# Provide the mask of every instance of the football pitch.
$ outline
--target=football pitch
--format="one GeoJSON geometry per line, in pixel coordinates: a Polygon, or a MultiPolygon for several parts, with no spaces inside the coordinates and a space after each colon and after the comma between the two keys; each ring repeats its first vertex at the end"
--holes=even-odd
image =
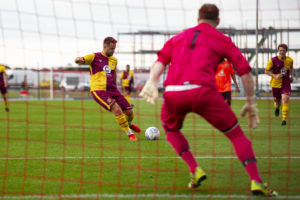
{"type": "MultiPolygon", "coordinates": [[[[186,118],[182,131],[190,143],[190,148],[196,157],[199,164],[206,172],[208,178],[198,190],[188,190],[189,174],[188,168],[178,156],[165,139],[165,134],[160,123],[160,112],[161,100],[155,105],[151,105],[141,100],[133,100],[135,116],[134,123],[141,127],[143,133],[137,134],[138,142],[131,142],[118,126],[112,114],[102,109],[92,100],[63,100],[45,101],[10,101],[10,114],[5,113],[3,103],[0,104],[0,199],[250,199],[250,181],[244,168],[237,158],[229,140],[200,117],[190,113],[186,118]],[[150,126],[157,126],[161,133],[159,140],[151,141],[145,139],[144,132],[150,126]]],[[[247,125],[247,118],[238,118],[241,126],[247,136],[251,140],[257,157],[259,170],[264,182],[270,183],[271,188],[276,190],[282,199],[300,199],[300,100],[291,100],[289,117],[287,126],[281,126],[281,119],[274,116],[273,100],[258,100],[258,105],[261,123],[256,130],[250,130],[247,125]]],[[[237,115],[245,100],[233,100],[232,108],[237,115]]]]}

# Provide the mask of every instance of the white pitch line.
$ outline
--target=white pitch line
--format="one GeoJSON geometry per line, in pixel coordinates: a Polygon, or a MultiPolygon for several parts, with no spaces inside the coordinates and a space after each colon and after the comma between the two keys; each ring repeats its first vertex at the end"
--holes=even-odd
{"type": "MultiPolygon", "coordinates": [[[[3,196],[0,198],[9,199],[41,199],[39,198],[46,199],[61,199],[59,198],[68,199],[76,199],[80,198],[89,199],[101,198],[118,199],[132,199],[136,198],[143,199],[153,199],[154,197],[160,199],[194,199],[229,199],[227,198],[234,199],[261,199],[261,197],[252,196],[244,195],[217,195],[219,194],[214,195],[190,194],[191,195],[185,194],[175,194],[161,193],[153,194],[155,193],[145,194],[111,194],[106,193],[102,194],[75,194],[53,195],[29,195],[11,196],[9,195],[3,196]]],[[[300,199],[300,195],[291,195],[289,196],[277,196],[276,199],[300,199]]]]}
{"type": "MultiPolygon", "coordinates": [[[[124,157],[117,157],[109,156],[105,157],[89,156],[84,157],[80,156],[68,156],[64,157],[56,156],[51,157],[16,157],[15,158],[11,157],[0,157],[0,160],[45,160],[43,159],[50,160],[54,160],[73,159],[120,159],[166,159],[170,159],[179,158],[181,157],[171,156],[158,156],[160,157],[152,156],[146,156],[136,157],[132,156],[124,157]]],[[[266,156],[262,156],[258,157],[255,158],[259,159],[300,159],[300,156],[274,156],[270,157],[266,156]]],[[[197,156],[194,158],[201,159],[234,159],[238,157],[234,156],[197,156]]]]}
{"type": "MultiPolygon", "coordinates": [[[[207,130],[211,130],[213,129],[218,130],[214,128],[208,123],[204,122],[198,123],[188,122],[184,125],[187,126],[195,126],[195,128],[200,130],[204,129],[207,130]]],[[[9,127],[11,128],[15,128],[24,127],[24,124],[20,124],[26,122],[22,122],[20,123],[10,124],[9,127]]],[[[39,126],[43,127],[48,126],[56,126],[56,123],[55,125],[49,124],[34,124],[32,123],[28,125],[31,126],[39,126]]],[[[101,128],[98,126],[94,124],[96,123],[86,123],[84,124],[86,127],[99,128],[101,128]]],[[[153,123],[142,123],[144,122],[149,122],[149,120],[141,120],[141,124],[142,124],[146,127],[151,126],[153,126],[153,123]]],[[[246,121],[242,123],[239,123],[240,125],[243,129],[247,129],[248,127],[248,125],[246,121]]],[[[61,124],[59,125],[75,126],[75,127],[79,125],[77,124],[61,124]]],[[[267,124],[260,124],[259,127],[268,127],[271,125],[267,124]]],[[[108,123],[107,123],[103,123],[100,125],[105,126],[112,125],[108,123]]],[[[299,129],[291,127],[288,130],[299,130],[299,129]]],[[[183,128],[183,130],[195,130],[195,129],[183,128]]],[[[155,124],[159,126],[162,124],[158,123],[160,124],[155,124]]],[[[65,127],[68,128],[74,128],[72,127],[65,127]]],[[[278,121],[279,124],[282,121],[278,121]]],[[[283,128],[282,130],[286,130],[286,129],[283,128]]],[[[273,125],[272,123],[271,127],[272,129],[272,125],[273,125]]]]}
{"type": "MultiPolygon", "coordinates": [[[[290,128],[285,130],[283,129],[271,129],[270,131],[271,133],[278,132],[286,133],[287,132],[299,132],[299,129],[295,128],[290,128]]],[[[214,130],[211,128],[195,127],[197,128],[183,128],[182,131],[209,131],[214,130]]],[[[24,133],[24,129],[22,130],[21,130],[17,127],[11,127],[8,129],[12,132],[17,133],[24,133]]],[[[28,131],[31,132],[43,132],[44,130],[41,131],[41,129],[35,128],[28,128],[28,131]]],[[[72,127],[65,127],[66,130],[73,130],[82,131],[82,128],[72,127]]],[[[252,132],[265,131],[266,131],[266,129],[258,128],[254,130],[252,130],[252,132]]],[[[246,132],[248,131],[248,127],[244,126],[241,127],[245,130],[243,131],[246,132]]],[[[88,128],[93,128],[96,132],[98,128],[99,129],[101,128],[99,127],[90,127],[88,128]]],[[[47,129],[48,131],[52,131],[51,128],[48,127],[47,129]]],[[[60,130],[64,129],[64,127],[58,127],[60,130]]],[[[219,132],[217,129],[213,129],[217,132],[219,132]]],[[[151,124],[150,124],[146,126],[151,126],[151,124]]]]}

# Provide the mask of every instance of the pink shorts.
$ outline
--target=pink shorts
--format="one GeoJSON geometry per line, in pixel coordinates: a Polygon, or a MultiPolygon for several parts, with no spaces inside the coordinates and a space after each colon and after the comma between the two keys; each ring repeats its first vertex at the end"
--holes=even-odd
{"type": "Polygon", "coordinates": [[[233,127],[237,123],[237,119],[235,115],[228,104],[227,105],[222,96],[217,89],[202,86],[202,87],[194,89],[183,91],[168,91],[164,93],[164,97],[163,104],[161,110],[161,118],[162,124],[166,132],[173,131],[179,131],[182,127],[185,116],[189,113],[192,112],[196,113],[201,116],[205,119],[212,125],[220,131],[225,132],[233,127]]]}
{"type": "Polygon", "coordinates": [[[231,91],[228,91],[220,93],[223,97],[225,101],[226,99],[229,103],[230,105],[231,103],[231,99],[232,99],[231,95],[231,91]]]}
{"type": "Polygon", "coordinates": [[[132,108],[131,106],[121,93],[118,90],[112,91],[96,90],[98,91],[91,91],[91,93],[95,101],[104,108],[110,111],[111,111],[111,107],[116,103],[120,106],[123,111],[127,110],[131,110],[132,108]]]}

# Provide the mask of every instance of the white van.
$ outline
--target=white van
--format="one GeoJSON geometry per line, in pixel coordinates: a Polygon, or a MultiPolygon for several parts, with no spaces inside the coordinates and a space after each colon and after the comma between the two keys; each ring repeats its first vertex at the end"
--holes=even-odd
{"type": "Polygon", "coordinates": [[[67,90],[73,90],[78,89],[79,83],[79,77],[67,77],[63,78],[59,86],[59,87],[64,89],[67,90]]]}

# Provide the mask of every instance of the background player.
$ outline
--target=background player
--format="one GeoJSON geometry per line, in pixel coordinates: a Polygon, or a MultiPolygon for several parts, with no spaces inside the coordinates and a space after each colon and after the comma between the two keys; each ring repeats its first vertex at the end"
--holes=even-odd
{"type": "Polygon", "coordinates": [[[6,112],[9,112],[7,96],[8,80],[8,76],[6,72],[6,69],[4,65],[0,65],[0,91],[2,95],[4,102],[6,112]]]}
{"type": "Polygon", "coordinates": [[[231,64],[225,59],[222,59],[219,64],[217,68],[215,77],[219,92],[223,97],[228,105],[231,105],[231,77],[235,85],[237,93],[239,90],[239,89],[234,72],[234,71],[231,64]]]}
{"type": "Polygon", "coordinates": [[[75,63],[80,64],[89,64],[90,66],[91,81],[90,82],[91,89],[91,93],[95,101],[108,111],[112,112],[115,116],[117,122],[121,128],[125,131],[129,138],[129,140],[135,141],[137,140],[134,134],[131,129],[137,132],[140,132],[140,128],[130,122],[133,120],[133,113],[132,108],[128,102],[120,92],[117,88],[116,81],[116,70],[118,61],[113,55],[115,50],[117,41],[112,37],[106,37],[103,42],[103,48],[102,52],[93,53],[82,57],[78,57],[75,59],[75,63]]]}
{"type": "Polygon", "coordinates": [[[130,71],[130,65],[127,64],[126,66],[126,70],[123,71],[120,76],[120,80],[121,84],[124,94],[125,97],[130,104],[131,104],[130,96],[132,89],[134,85],[134,73],[131,69],[130,71]]]}
{"type": "Polygon", "coordinates": [[[285,44],[280,44],[278,47],[278,53],[279,55],[270,59],[267,64],[265,71],[265,73],[271,77],[270,86],[271,84],[274,100],[275,116],[279,116],[279,111],[282,100],[282,125],[286,125],[286,120],[289,108],[288,104],[290,95],[291,95],[291,85],[290,85],[293,81],[293,76],[294,72],[293,65],[293,60],[291,57],[287,56],[286,55],[288,48],[289,47],[285,44]]]}
{"type": "Polygon", "coordinates": [[[267,196],[277,196],[276,192],[270,189],[263,183],[258,171],[255,157],[251,141],[246,138],[238,123],[236,116],[222,98],[217,89],[215,78],[215,72],[219,61],[225,57],[232,63],[244,86],[247,101],[242,110],[241,114],[244,115],[249,111],[249,128],[256,128],[259,122],[256,101],[254,94],[254,85],[249,64],[238,49],[232,42],[230,38],[224,35],[215,28],[219,23],[219,9],[213,4],[204,4],[199,10],[198,25],[188,29],[176,35],[167,41],[162,49],[157,53],[158,57],[157,61],[153,64],[149,78],[140,95],[144,97],[148,102],[154,103],[158,95],[157,84],[159,78],[163,71],[165,66],[169,64],[168,73],[164,83],[165,89],[164,97],[161,112],[161,118],[162,124],[166,133],[166,139],[189,167],[191,174],[190,188],[197,188],[206,177],[206,174],[198,165],[191,151],[187,140],[180,130],[182,127],[186,114],[193,112],[200,115],[221,132],[232,142],[237,156],[244,166],[251,180],[251,190],[253,194],[259,194],[267,196]]]}

